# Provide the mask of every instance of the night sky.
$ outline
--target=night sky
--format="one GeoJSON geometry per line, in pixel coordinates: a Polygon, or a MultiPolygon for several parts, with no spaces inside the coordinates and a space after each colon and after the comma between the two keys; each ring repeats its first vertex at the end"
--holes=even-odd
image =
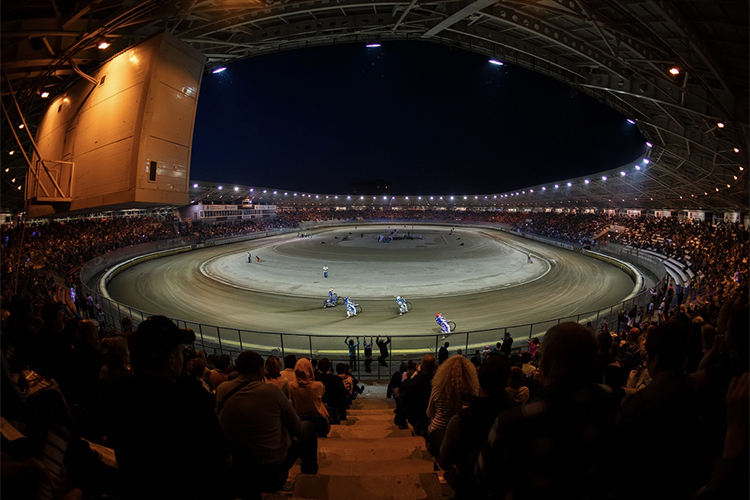
{"type": "Polygon", "coordinates": [[[223,73],[205,75],[200,92],[193,143],[190,180],[250,185],[308,192],[346,194],[352,181],[383,179],[392,181],[392,194],[490,194],[595,173],[627,163],[645,152],[645,138],[621,114],[557,81],[513,65],[497,66],[488,63],[488,57],[428,42],[385,42],[381,48],[366,48],[363,43],[338,45],[283,52],[231,63],[223,73]]]}

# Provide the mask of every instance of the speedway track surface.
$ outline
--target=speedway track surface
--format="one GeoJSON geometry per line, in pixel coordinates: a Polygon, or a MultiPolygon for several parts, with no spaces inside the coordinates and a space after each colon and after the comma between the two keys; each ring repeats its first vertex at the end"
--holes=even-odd
{"type": "MultiPolygon", "coordinates": [[[[489,229],[423,225],[395,225],[343,227],[315,230],[311,239],[285,235],[195,250],[182,254],[145,262],[116,275],[107,288],[113,299],[137,309],[197,323],[264,332],[296,333],[338,337],[349,335],[433,336],[439,332],[434,320],[436,312],[457,323],[457,333],[538,322],[604,308],[620,301],[632,291],[633,283],[627,275],[615,267],[577,253],[489,229]],[[324,309],[321,305],[330,288],[362,305],[363,313],[347,320],[343,306],[324,309]],[[381,243],[376,239],[395,229],[418,237],[381,243]],[[402,295],[413,304],[412,312],[398,316],[395,295],[402,295]],[[323,264],[330,266],[329,279],[323,279],[323,264]],[[527,263],[526,253],[533,255],[533,264],[527,263]],[[247,251],[252,253],[253,263],[247,263],[247,251]]],[[[497,332],[471,336],[472,344],[497,341],[497,332]]]]}

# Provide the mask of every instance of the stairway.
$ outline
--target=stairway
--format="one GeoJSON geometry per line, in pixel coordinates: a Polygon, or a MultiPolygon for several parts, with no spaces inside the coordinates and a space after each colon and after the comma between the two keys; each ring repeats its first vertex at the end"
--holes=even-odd
{"type": "Polygon", "coordinates": [[[399,429],[393,422],[395,401],[385,398],[385,385],[378,383],[366,386],[365,393],[356,400],[348,412],[348,420],[332,427],[328,437],[318,440],[318,456],[319,470],[317,475],[300,474],[298,464],[290,472],[290,477],[283,491],[273,494],[263,494],[263,500],[342,500],[346,499],[367,500],[447,500],[453,497],[452,490],[442,481],[442,473],[433,472],[433,459],[426,450],[423,438],[412,435],[412,431],[399,429]]]}

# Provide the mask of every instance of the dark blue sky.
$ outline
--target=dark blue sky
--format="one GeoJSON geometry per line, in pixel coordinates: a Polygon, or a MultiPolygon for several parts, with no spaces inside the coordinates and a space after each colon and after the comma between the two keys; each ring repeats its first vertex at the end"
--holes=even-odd
{"type": "Polygon", "coordinates": [[[225,72],[204,77],[200,93],[194,136],[191,166],[191,180],[232,183],[320,193],[347,193],[351,181],[382,178],[392,181],[394,194],[445,194],[494,193],[597,172],[624,164],[645,153],[645,138],[623,116],[594,99],[552,79],[513,65],[493,66],[485,56],[427,42],[385,42],[381,48],[369,49],[362,44],[347,44],[283,52],[235,62],[225,72]]]}

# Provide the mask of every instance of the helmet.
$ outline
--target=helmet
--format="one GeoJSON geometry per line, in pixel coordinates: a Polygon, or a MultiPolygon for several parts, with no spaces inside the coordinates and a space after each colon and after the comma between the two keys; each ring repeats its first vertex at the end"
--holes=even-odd
{"type": "Polygon", "coordinates": [[[331,292],[333,292],[333,288],[332,288],[328,290],[331,292]]]}
{"type": "Polygon", "coordinates": [[[400,300],[401,298],[401,296],[397,296],[396,299],[396,300],[400,300]]]}
{"type": "Polygon", "coordinates": [[[440,317],[441,315],[441,313],[437,313],[436,316],[436,317],[440,317]]]}

